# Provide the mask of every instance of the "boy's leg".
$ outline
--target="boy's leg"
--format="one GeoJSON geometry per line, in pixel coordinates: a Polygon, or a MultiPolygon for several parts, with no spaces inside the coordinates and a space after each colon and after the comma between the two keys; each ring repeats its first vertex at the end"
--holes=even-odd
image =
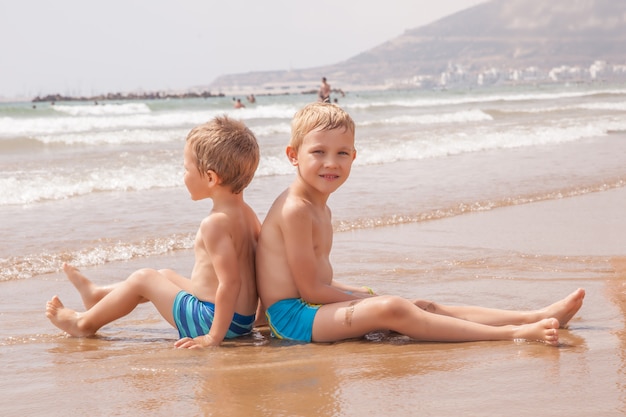
{"type": "Polygon", "coordinates": [[[478,323],[496,326],[506,325],[510,324],[515,325],[534,323],[542,319],[549,318],[556,318],[562,327],[566,326],[569,321],[576,313],[581,308],[585,294],[584,290],[581,287],[564,298],[542,309],[530,311],[518,311],[487,308],[475,306],[449,306],[440,304],[425,300],[414,300],[414,304],[426,311],[433,313],[457,318],[478,323]]]}
{"type": "Polygon", "coordinates": [[[83,313],[79,313],[73,310],[66,308],[56,296],[47,303],[46,316],[59,328],[74,336],[91,336],[101,327],[128,314],[140,303],[147,299],[153,303],[159,312],[171,325],[175,327],[172,311],[172,307],[176,296],[181,289],[157,270],[143,269],[135,272],[124,281],[115,285],[113,289],[90,309],[83,313]]]}
{"type": "Polygon", "coordinates": [[[120,283],[104,286],[98,286],[95,284],[84,275],[78,269],[72,265],[65,263],[63,265],[63,269],[67,277],[77,290],[79,293],[86,309],[88,309],[92,307],[113,289],[113,288],[120,283]]]}
{"type": "MultiPolygon", "coordinates": [[[[90,309],[105,296],[124,281],[122,281],[104,286],[98,286],[91,281],[74,266],[65,263],[63,266],[64,271],[69,279],[78,291],[86,309],[90,309]]],[[[163,269],[158,271],[175,284],[186,291],[191,293],[191,280],[178,274],[174,270],[163,269]]],[[[146,302],[149,300],[145,299],[140,302],[146,302]]]]}
{"type": "Polygon", "coordinates": [[[521,339],[540,340],[555,346],[558,342],[558,320],[552,318],[541,320],[536,323],[521,325],[492,326],[468,321],[448,316],[430,313],[419,308],[410,301],[400,297],[386,296],[379,296],[361,300],[324,305],[317,312],[313,326],[313,342],[328,342],[360,337],[374,330],[391,330],[421,341],[454,342],[521,339]]]}

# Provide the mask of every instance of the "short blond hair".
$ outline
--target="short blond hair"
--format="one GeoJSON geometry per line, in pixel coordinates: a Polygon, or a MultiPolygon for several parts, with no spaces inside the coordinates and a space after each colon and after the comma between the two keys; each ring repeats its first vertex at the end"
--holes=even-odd
{"type": "Polygon", "coordinates": [[[297,151],[302,144],[304,137],[310,132],[314,130],[318,130],[322,131],[342,128],[350,132],[354,135],[355,131],[355,123],[349,114],[336,104],[319,102],[315,102],[305,106],[294,115],[291,125],[291,137],[289,145],[297,151]]]}
{"type": "Polygon", "coordinates": [[[201,175],[205,176],[208,170],[213,170],[221,178],[221,185],[230,187],[232,192],[237,194],[243,191],[249,184],[253,178],[259,163],[260,153],[258,144],[254,135],[243,122],[233,120],[225,116],[219,116],[210,121],[195,127],[189,133],[186,140],[196,157],[196,165],[201,175]]]}

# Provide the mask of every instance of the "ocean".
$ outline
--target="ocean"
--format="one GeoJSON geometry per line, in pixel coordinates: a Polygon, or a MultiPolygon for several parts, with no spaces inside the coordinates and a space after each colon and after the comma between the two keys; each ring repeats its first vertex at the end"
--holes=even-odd
{"type": "Polygon", "coordinates": [[[101,329],[93,339],[67,338],[44,317],[45,301],[57,293],[69,307],[81,310],[80,298],[61,270],[63,262],[70,262],[101,286],[116,282],[140,267],[171,268],[188,277],[193,263],[192,245],[195,231],[212,206],[210,200],[192,202],[183,184],[183,147],[187,133],[194,126],[222,113],[245,122],[257,137],[261,151],[260,167],[243,196],[263,219],[275,197],[290,184],[295,171],[285,156],[293,113],[317,97],[310,95],[257,96],[256,103],[234,110],[232,97],[131,101],[33,103],[0,103],[0,289],[4,299],[0,308],[0,415],[167,415],[184,410],[184,415],[318,415],[359,416],[371,414],[414,415],[613,416],[626,414],[626,215],[626,85],[592,84],[507,86],[462,90],[409,90],[349,92],[332,96],[356,120],[356,159],[349,180],[329,199],[336,234],[331,260],[338,280],[372,287],[378,292],[445,302],[530,310],[548,305],[582,286],[588,291],[583,308],[561,334],[562,346],[555,348],[531,342],[492,342],[457,344],[421,343],[383,334],[336,344],[295,345],[280,343],[261,332],[207,353],[173,350],[177,335],[150,305],[141,305],[129,316],[101,329]]]}
{"type": "MultiPolygon", "coordinates": [[[[36,275],[58,271],[65,260],[82,267],[151,256],[190,248],[196,225],[210,207],[189,201],[182,180],[182,150],[187,132],[194,126],[222,113],[244,121],[255,134],[261,147],[261,162],[254,181],[244,195],[262,218],[281,187],[287,186],[294,171],[283,153],[289,138],[291,116],[302,106],[316,98],[310,95],[261,96],[245,109],[233,109],[232,97],[136,101],[43,103],[0,103],[0,214],[3,238],[0,244],[0,281],[29,279],[36,275]]],[[[356,121],[357,157],[353,176],[332,205],[337,231],[429,220],[500,207],[599,191],[625,186],[626,86],[578,85],[570,86],[530,86],[460,91],[394,91],[350,93],[337,99],[356,121]]]]}

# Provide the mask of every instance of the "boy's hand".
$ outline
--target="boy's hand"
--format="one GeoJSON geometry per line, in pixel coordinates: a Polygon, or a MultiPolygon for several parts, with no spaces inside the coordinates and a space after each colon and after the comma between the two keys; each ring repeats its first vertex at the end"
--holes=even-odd
{"type": "Polygon", "coordinates": [[[190,349],[199,348],[203,348],[204,346],[196,341],[197,340],[187,337],[185,337],[175,342],[175,347],[178,348],[185,348],[190,349]]]}
{"type": "Polygon", "coordinates": [[[199,348],[220,346],[218,342],[216,345],[210,335],[206,335],[193,338],[185,337],[174,343],[176,348],[198,349],[199,348]]]}
{"type": "Polygon", "coordinates": [[[370,295],[375,296],[377,295],[372,288],[365,286],[360,287],[365,291],[363,292],[365,292],[370,295]]]}

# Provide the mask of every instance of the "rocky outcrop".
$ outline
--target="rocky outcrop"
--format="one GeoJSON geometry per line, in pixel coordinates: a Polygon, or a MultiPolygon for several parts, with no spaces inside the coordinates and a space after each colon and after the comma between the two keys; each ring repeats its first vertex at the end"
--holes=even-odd
{"type": "Polygon", "coordinates": [[[457,71],[473,75],[474,80],[482,79],[485,72],[525,71],[533,67],[534,77],[554,77],[553,68],[578,68],[586,72],[596,62],[620,65],[626,64],[626,57],[623,52],[626,41],[626,2],[611,0],[494,0],[462,11],[425,26],[409,30],[400,36],[335,65],[299,70],[259,72],[225,75],[215,80],[210,86],[212,90],[221,91],[236,85],[251,88],[269,83],[289,85],[319,82],[320,76],[326,76],[333,85],[378,85],[411,80],[435,79],[445,73],[457,71]]]}
{"type": "Polygon", "coordinates": [[[219,96],[223,96],[223,94],[213,94],[209,91],[202,91],[198,92],[192,91],[182,92],[177,93],[167,92],[117,93],[111,93],[92,96],[67,96],[59,94],[54,94],[43,96],[38,96],[32,99],[32,102],[49,102],[72,101],[93,101],[118,100],[153,100],[175,98],[203,98],[219,96]]]}

